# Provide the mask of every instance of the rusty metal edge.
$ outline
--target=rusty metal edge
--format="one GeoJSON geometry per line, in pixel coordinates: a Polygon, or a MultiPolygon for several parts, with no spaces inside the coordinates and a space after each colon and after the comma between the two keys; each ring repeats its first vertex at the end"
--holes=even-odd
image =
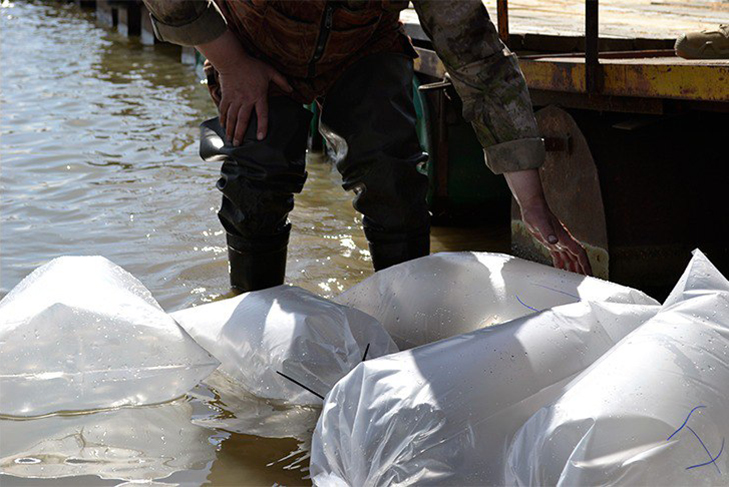
{"type": "MultiPolygon", "coordinates": [[[[605,95],[721,102],[729,102],[729,92],[726,88],[726,83],[729,78],[729,66],[723,66],[699,64],[688,65],[628,64],[611,63],[601,65],[603,73],[603,84],[601,93],[605,95]]],[[[578,93],[587,93],[585,82],[585,65],[581,63],[544,60],[520,59],[520,66],[527,80],[528,87],[532,89],[578,93]]]]}

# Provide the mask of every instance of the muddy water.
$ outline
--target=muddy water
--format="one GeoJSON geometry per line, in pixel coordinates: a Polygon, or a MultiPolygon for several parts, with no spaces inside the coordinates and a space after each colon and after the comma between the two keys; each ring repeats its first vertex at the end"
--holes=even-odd
{"type": "MultiPolygon", "coordinates": [[[[37,266],[59,255],[104,255],[140,278],[167,311],[211,301],[227,291],[227,266],[223,234],[216,217],[219,195],[214,186],[219,168],[199,160],[196,141],[199,122],[216,114],[192,68],[179,64],[179,52],[163,47],[146,47],[95,24],[93,15],[61,2],[32,3],[3,1],[0,13],[0,298],[37,266]]],[[[316,410],[282,409],[249,397],[218,376],[183,399],[162,406],[23,421],[0,420],[0,483],[4,485],[116,485],[129,480],[155,479],[162,484],[199,485],[292,485],[307,484],[307,441],[316,417],[316,410]]],[[[334,296],[372,273],[359,217],[351,207],[350,196],[341,190],[338,175],[326,161],[309,160],[309,181],[291,217],[294,225],[286,280],[326,296],[334,296]]],[[[503,231],[433,229],[433,250],[483,249],[502,250],[509,245],[503,231]]]]}

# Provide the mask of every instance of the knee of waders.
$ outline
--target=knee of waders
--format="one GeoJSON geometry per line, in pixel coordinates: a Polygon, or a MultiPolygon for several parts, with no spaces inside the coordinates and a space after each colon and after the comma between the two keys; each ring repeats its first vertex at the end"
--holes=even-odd
{"type": "Polygon", "coordinates": [[[356,210],[362,213],[371,226],[389,231],[409,231],[429,227],[430,216],[427,205],[428,178],[417,170],[415,161],[394,160],[382,158],[371,166],[370,170],[356,179],[345,182],[345,189],[350,189],[355,193],[353,204],[356,210]]]}
{"type": "Polygon", "coordinates": [[[246,179],[251,186],[263,190],[290,193],[300,192],[306,179],[305,164],[306,144],[312,114],[298,103],[286,97],[274,97],[269,99],[269,117],[267,135],[261,140],[257,140],[257,120],[255,114],[252,115],[242,142],[238,147],[226,142],[226,133],[218,118],[207,120],[201,125],[200,156],[207,161],[220,161],[224,162],[218,187],[222,190],[238,178],[246,179]]]}

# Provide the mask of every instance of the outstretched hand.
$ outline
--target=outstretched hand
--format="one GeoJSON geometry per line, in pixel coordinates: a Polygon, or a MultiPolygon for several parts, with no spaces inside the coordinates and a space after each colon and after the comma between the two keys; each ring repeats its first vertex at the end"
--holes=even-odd
{"type": "Polygon", "coordinates": [[[213,65],[219,74],[221,97],[218,108],[221,126],[225,128],[228,141],[237,146],[241,144],[254,110],[257,118],[257,139],[261,140],[266,137],[268,125],[268,100],[269,84],[273,82],[286,93],[292,92],[292,88],[284,76],[271,66],[248,55],[233,33],[227,30],[223,35],[208,43],[196,47],[213,65]]]}
{"type": "Polygon", "coordinates": [[[549,250],[554,267],[585,275],[592,275],[592,270],[584,248],[570,233],[563,224],[552,212],[545,202],[544,206],[532,208],[521,208],[522,218],[528,231],[549,250]]]}
{"type": "Polygon", "coordinates": [[[564,225],[549,207],[545,198],[537,169],[505,173],[508,184],[521,210],[522,219],[531,235],[547,248],[551,256],[554,267],[585,275],[593,275],[590,263],[584,248],[570,233],[564,225]]]}

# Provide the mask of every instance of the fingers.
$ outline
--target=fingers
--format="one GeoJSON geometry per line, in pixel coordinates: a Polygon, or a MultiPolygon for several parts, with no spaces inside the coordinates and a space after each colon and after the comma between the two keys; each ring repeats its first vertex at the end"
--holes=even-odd
{"type": "Polygon", "coordinates": [[[293,89],[288,82],[285,77],[276,71],[272,67],[273,72],[271,74],[271,80],[283,90],[288,93],[292,93],[293,89]]]}
{"type": "Polygon", "coordinates": [[[593,271],[588,257],[587,256],[586,251],[581,258],[580,256],[580,262],[585,276],[591,276],[593,275],[593,271]]]}
{"type": "Polygon", "coordinates": [[[563,250],[554,249],[550,249],[550,254],[552,258],[553,264],[555,268],[567,271],[572,272],[580,273],[578,266],[574,258],[570,253],[563,250]]]}
{"type": "Polygon", "coordinates": [[[230,104],[227,99],[222,99],[219,108],[219,117],[220,123],[223,128],[225,128],[226,124],[227,113],[230,106],[230,104]]]}
{"type": "Polygon", "coordinates": [[[224,117],[225,122],[224,126],[226,131],[226,139],[230,142],[233,138],[234,133],[236,126],[236,122],[238,118],[238,113],[241,105],[232,103],[228,105],[225,118],[224,117]]]}
{"type": "Polygon", "coordinates": [[[558,244],[560,240],[558,236],[557,228],[558,222],[556,225],[549,216],[545,214],[546,215],[540,215],[534,219],[533,224],[538,232],[538,239],[548,247],[552,247],[558,244]]]}
{"type": "Polygon", "coordinates": [[[257,119],[257,139],[262,140],[266,137],[268,125],[268,100],[266,96],[256,103],[255,107],[256,111],[257,119]]]}
{"type": "Polygon", "coordinates": [[[245,104],[240,105],[232,104],[221,104],[221,123],[226,131],[226,138],[235,146],[239,146],[244,139],[253,109],[255,108],[258,121],[257,139],[261,140],[266,137],[268,126],[268,102],[267,98],[262,98],[253,105],[245,104]]]}
{"type": "Polygon", "coordinates": [[[579,265],[575,255],[570,252],[566,251],[565,250],[564,255],[568,262],[568,266],[567,269],[572,272],[579,274],[584,274],[579,265]]]}
{"type": "Polygon", "coordinates": [[[554,268],[559,269],[565,269],[566,263],[565,265],[564,258],[561,252],[557,251],[550,250],[550,254],[552,258],[553,266],[554,268]]]}
{"type": "Polygon", "coordinates": [[[532,232],[537,239],[549,250],[555,268],[561,269],[585,275],[591,275],[592,272],[588,257],[583,247],[563,226],[559,221],[551,221],[547,218],[544,219],[536,219],[533,223],[534,227],[532,232]]]}
{"type": "Polygon", "coordinates": [[[244,139],[245,133],[247,129],[253,107],[249,105],[242,105],[239,110],[237,114],[237,120],[235,123],[235,128],[232,139],[233,146],[239,146],[244,139]]]}
{"type": "Polygon", "coordinates": [[[578,248],[573,250],[572,249],[568,250],[572,264],[573,269],[574,268],[573,272],[585,275],[591,275],[592,273],[590,264],[586,253],[584,249],[578,243],[578,248]]]}
{"type": "Polygon", "coordinates": [[[577,248],[575,249],[575,253],[579,267],[581,268],[581,272],[585,275],[590,276],[592,275],[592,270],[590,262],[584,247],[575,241],[575,244],[577,244],[577,248]]]}
{"type": "Polygon", "coordinates": [[[560,245],[568,254],[574,269],[573,271],[584,275],[592,275],[592,271],[588,256],[583,246],[563,228],[560,237],[560,245]]]}
{"type": "Polygon", "coordinates": [[[548,250],[552,259],[554,268],[575,272],[576,267],[573,263],[573,258],[561,243],[554,226],[551,222],[547,221],[538,222],[532,233],[548,250]]]}
{"type": "Polygon", "coordinates": [[[555,268],[566,270],[585,275],[591,275],[592,271],[587,253],[584,248],[569,232],[562,223],[547,207],[540,209],[522,212],[523,220],[531,234],[548,249],[555,268]]]}

